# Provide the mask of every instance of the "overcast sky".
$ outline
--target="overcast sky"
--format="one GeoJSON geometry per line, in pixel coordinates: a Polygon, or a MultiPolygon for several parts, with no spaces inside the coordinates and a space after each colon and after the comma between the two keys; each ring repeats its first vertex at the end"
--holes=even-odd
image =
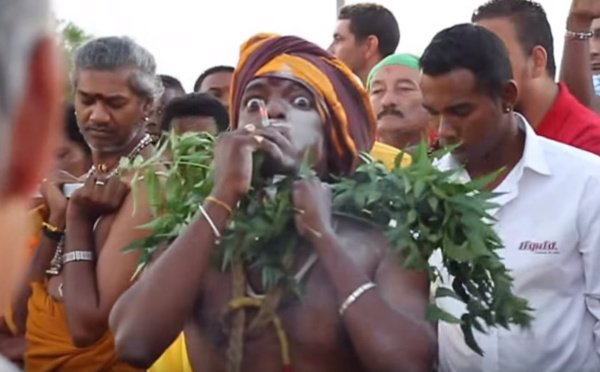
{"type": "MultiPolygon", "coordinates": [[[[236,65],[240,44],[253,34],[259,32],[272,32],[297,35],[326,47],[330,42],[336,16],[336,0],[249,0],[104,0],[100,1],[80,0],[53,0],[55,11],[58,17],[73,22],[95,36],[122,35],[130,36],[153,53],[156,57],[160,73],[170,74],[180,79],[187,89],[191,89],[196,78],[206,68],[220,64],[236,65]]],[[[401,39],[398,51],[421,53],[436,32],[451,25],[469,21],[472,12],[484,0],[380,0],[379,3],[389,8],[398,19],[401,31],[401,39]]],[[[541,4],[545,7],[554,33],[557,63],[560,63],[565,25],[565,21],[570,4],[570,0],[540,0],[541,4]]],[[[361,2],[348,0],[347,4],[361,2]]]]}

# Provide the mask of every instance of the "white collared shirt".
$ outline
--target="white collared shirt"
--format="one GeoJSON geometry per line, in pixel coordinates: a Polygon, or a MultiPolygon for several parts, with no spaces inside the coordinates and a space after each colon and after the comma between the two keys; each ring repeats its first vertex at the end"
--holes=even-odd
{"type": "MultiPolygon", "coordinates": [[[[523,157],[506,178],[494,191],[504,193],[493,200],[501,206],[493,213],[497,220],[494,227],[506,247],[497,251],[514,279],[514,293],[527,299],[534,310],[534,319],[529,330],[493,328],[486,334],[474,331],[477,342],[484,352],[484,357],[479,356],[467,347],[459,326],[440,322],[438,327],[440,370],[460,372],[600,372],[600,158],[595,155],[536,135],[524,118],[516,113],[526,136],[523,157]]],[[[464,304],[454,299],[446,298],[438,300],[438,304],[455,315],[464,313],[464,304]]],[[[441,169],[456,168],[457,164],[451,155],[445,155],[436,165],[441,169]]],[[[464,171],[461,177],[470,178],[464,171]]],[[[436,257],[432,257],[432,263],[436,264],[436,257]]]]}
{"type": "Polygon", "coordinates": [[[21,371],[7,360],[5,359],[0,355],[0,372],[18,372],[21,371]]]}

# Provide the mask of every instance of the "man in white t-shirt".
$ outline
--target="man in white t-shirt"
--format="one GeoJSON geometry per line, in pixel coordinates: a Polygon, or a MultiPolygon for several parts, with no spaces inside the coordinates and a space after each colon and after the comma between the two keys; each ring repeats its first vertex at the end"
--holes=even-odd
{"type": "MultiPolygon", "coordinates": [[[[452,153],[440,158],[438,165],[441,169],[465,168],[459,176],[466,181],[502,169],[498,177],[489,185],[489,189],[499,193],[495,200],[499,206],[493,213],[495,229],[506,247],[498,252],[514,279],[514,293],[527,299],[534,310],[534,319],[529,329],[489,329],[487,334],[476,333],[475,338],[484,353],[482,357],[466,346],[459,325],[440,323],[438,327],[440,370],[462,372],[528,372],[533,371],[556,372],[600,372],[600,158],[590,153],[537,136],[524,117],[513,112],[518,93],[504,44],[494,34],[477,25],[463,24],[444,30],[437,34],[422,56],[420,63],[423,73],[421,81],[424,106],[431,114],[440,116],[439,137],[443,144],[460,144],[452,153]]],[[[463,312],[464,303],[450,299],[438,302],[441,306],[455,315],[463,312]]]]}
{"type": "MultiPolygon", "coordinates": [[[[61,130],[62,92],[63,88],[59,54],[54,40],[49,0],[0,0],[0,277],[0,310],[5,308],[16,277],[21,271],[29,228],[27,211],[30,205],[30,197],[47,170],[53,157],[54,145],[61,130]]],[[[7,372],[15,369],[0,357],[0,371],[7,372]]]]}

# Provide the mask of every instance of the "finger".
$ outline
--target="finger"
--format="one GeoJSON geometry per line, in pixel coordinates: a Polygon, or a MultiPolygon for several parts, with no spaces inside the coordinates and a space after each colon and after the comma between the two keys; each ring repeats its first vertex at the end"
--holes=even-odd
{"type": "Polygon", "coordinates": [[[95,181],[97,176],[93,174],[92,174],[84,180],[84,184],[83,188],[87,189],[88,190],[93,190],[95,181]]]}
{"type": "Polygon", "coordinates": [[[257,149],[260,141],[248,132],[242,130],[238,131],[232,132],[226,134],[221,137],[218,143],[218,146],[231,146],[239,148],[243,148],[248,147],[253,151],[257,149]]]}
{"type": "Polygon", "coordinates": [[[292,199],[293,203],[296,208],[303,209],[303,205],[301,203],[302,199],[303,201],[306,193],[307,180],[297,180],[293,182],[292,195],[292,199]]]}
{"type": "Polygon", "coordinates": [[[255,138],[258,143],[258,147],[266,152],[272,160],[280,161],[284,159],[284,154],[281,148],[275,143],[271,140],[267,138],[260,136],[254,136],[257,137],[263,137],[259,140],[255,138]]]}
{"type": "Polygon", "coordinates": [[[260,135],[270,140],[276,144],[283,149],[288,150],[292,150],[293,148],[290,138],[286,137],[285,131],[276,129],[271,127],[267,128],[257,130],[252,134],[256,135],[260,135]]]}
{"type": "Polygon", "coordinates": [[[294,217],[294,221],[296,228],[296,229],[299,234],[299,235],[304,236],[306,233],[306,229],[303,221],[301,216],[297,214],[294,217]]]}

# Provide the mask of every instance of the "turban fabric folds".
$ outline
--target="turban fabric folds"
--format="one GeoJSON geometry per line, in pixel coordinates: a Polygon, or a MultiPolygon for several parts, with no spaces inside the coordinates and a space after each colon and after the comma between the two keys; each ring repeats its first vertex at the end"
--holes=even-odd
{"type": "Polygon", "coordinates": [[[252,37],[241,46],[239,63],[233,76],[230,109],[231,125],[235,129],[238,124],[242,98],[245,88],[255,77],[283,72],[291,75],[305,84],[318,95],[317,100],[323,103],[325,107],[320,107],[320,112],[325,115],[325,133],[328,145],[330,172],[334,174],[347,174],[353,171],[358,159],[358,152],[368,152],[373,146],[376,127],[376,120],[367,94],[359,80],[343,63],[321,48],[300,38],[292,36],[281,36],[270,34],[259,34],[252,37]]]}

